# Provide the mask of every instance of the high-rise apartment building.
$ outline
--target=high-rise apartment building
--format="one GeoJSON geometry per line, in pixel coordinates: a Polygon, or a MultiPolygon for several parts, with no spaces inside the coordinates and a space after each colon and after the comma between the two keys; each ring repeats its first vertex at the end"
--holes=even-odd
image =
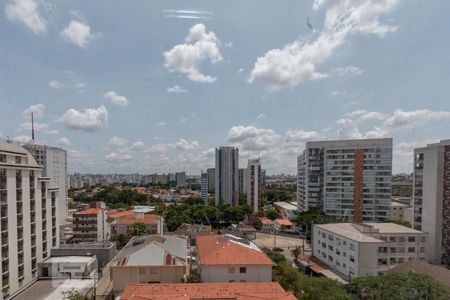
{"type": "Polygon", "coordinates": [[[175,174],[176,182],[176,186],[179,187],[185,187],[186,185],[186,173],[184,172],[178,172],[175,174]]]}
{"type": "Polygon", "coordinates": [[[208,193],[214,193],[215,185],[215,169],[213,168],[209,168],[207,169],[208,185],[208,193]]]}
{"type": "Polygon", "coordinates": [[[438,143],[430,144],[422,148],[418,148],[414,150],[414,166],[413,189],[413,227],[418,230],[428,232],[427,255],[429,262],[437,264],[443,264],[450,265],[450,140],[444,140],[438,143]]]}
{"type": "Polygon", "coordinates": [[[239,202],[239,152],[238,148],[232,147],[221,147],[215,149],[215,202],[217,206],[221,203],[232,206],[237,206],[239,202]]]}
{"type": "Polygon", "coordinates": [[[247,181],[248,177],[247,172],[247,168],[240,168],[239,171],[239,194],[247,194],[247,181]]]}
{"type": "Polygon", "coordinates": [[[204,204],[207,204],[208,202],[208,184],[209,186],[208,178],[208,174],[202,172],[201,175],[201,199],[204,204]]]}
{"type": "Polygon", "coordinates": [[[42,176],[49,177],[50,181],[49,186],[53,188],[56,187],[59,189],[59,208],[57,216],[61,223],[63,223],[68,215],[68,191],[67,168],[67,154],[66,150],[60,148],[43,145],[38,145],[33,142],[25,145],[24,148],[30,152],[34,157],[39,165],[42,166],[42,176]]]}
{"type": "Polygon", "coordinates": [[[261,167],[260,159],[248,159],[248,165],[246,170],[247,180],[247,190],[246,188],[247,195],[247,204],[256,212],[260,210],[263,206],[262,199],[264,191],[264,182],[263,173],[261,167]]]}
{"type": "Polygon", "coordinates": [[[307,142],[305,151],[298,158],[297,195],[298,206],[300,211],[306,211],[314,208],[322,210],[328,215],[358,223],[370,221],[380,221],[390,219],[392,167],[392,139],[387,137],[382,139],[368,139],[307,142]]]}
{"type": "Polygon", "coordinates": [[[0,147],[0,233],[1,263],[0,267],[2,291],[0,295],[0,299],[9,299],[37,278],[37,264],[50,257],[50,248],[59,246],[59,221],[57,217],[58,202],[58,189],[50,187],[50,178],[42,176],[41,168],[31,154],[22,147],[4,142],[0,147]]]}

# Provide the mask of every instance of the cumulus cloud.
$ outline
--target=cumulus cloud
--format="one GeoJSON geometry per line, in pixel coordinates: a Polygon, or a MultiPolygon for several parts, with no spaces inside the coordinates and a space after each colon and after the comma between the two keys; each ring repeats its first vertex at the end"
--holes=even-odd
{"type": "Polygon", "coordinates": [[[428,122],[433,121],[450,120],[450,111],[432,111],[428,109],[422,109],[410,111],[405,111],[398,109],[394,111],[393,115],[385,120],[383,127],[389,130],[393,130],[401,128],[410,128],[418,124],[422,124],[428,122]]]}
{"type": "Polygon", "coordinates": [[[385,119],[386,119],[386,115],[382,113],[374,111],[358,110],[354,111],[346,114],[345,116],[349,118],[356,118],[357,123],[358,122],[375,121],[381,121],[385,119]]]}
{"type": "Polygon", "coordinates": [[[115,136],[113,136],[108,140],[107,144],[114,146],[122,146],[127,144],[127,140],[126,139],[115,136]]]}
{"type": "Polygon", "coordinates": [[[362,134],[361,134],[357,125],[353,120],[349,119],[340,119],[336,121],[336,123],[338,127],[337,131],[338,139],[357,139],[362,138],[362,134]]]}
{"type": "Polygon", "coordinates": [[[76,20],[72,20],[67,27],[60,32],[60,36],[66,41],[71,43],[81,48],[86,48],[91,40],[93,39],[89,25],[76,20]]]}
{"type": "Polygon", "coordinates": [[[274,131],[270,129],[263,129],[257,128],[253,126],[235,126],[230,129],[228,133],[228,142],[233,144],[237,144],[242,146],[243,150],[257,151],[266,150],[278,142],[280,135],[274,131]]]}
{"type": "Polygon", "coordinates": [[[158,121],[157,126],[160,126],[161,127],[166,125],[166,122],[159,122],[158,121]]]}
{"type": "Polygon", "coordinates": [[[132,160],[137,152],[144,147],[144,143],[140,141],[136,141],[138,142],[134,142],[131,146],[121,148],[114,152],[108,153],[110,154],[105,155],[105,160],[110,163],[115,163],[126,162],[132,160]]]}
{"type": "Polygon", "coordinates": [[[88,108],[83,111],[79,111],[73,108],[71,108],[64,113],[57,121],[63,124],[68,128],[88,132],[92,132],[97,131],[103,128],[108,126],[108,112],[105,106],[103,105],[97,108],[88,108]]]}
{"type": "Polygon", "coordinates": [[[256,118],[257,119],[259,120],[262,119],[266,118],[266,114],[262,113],[261,113],[257,115],[256,118]]]}
{"type": "Polygon", "coordinates": [[[286,132],[285,136],[285,140],[287,143],[298,142],[303,142],[316,138],[320,136],[319,132],[315,131],[295,130],[291,129],[286,132]]]}
{"type": "Polygon", "coordinates": [[[316,1],[313,8],[317,10],[322,8],[326,10],[324,23],[322,31],[312,41],[300,40],[300,39],[286,45],[281,49],[273,49],[257,59],[248,79],[250,83],[257,82],[263,83],[267,89],[274,91],[280,89],[291,88],[303,82],[321,79],[328,77],[327,73],[318,71],[317,67],[323,63],[334,54],[336,50],[344,44],[350,35],[356,34],[367,35],[372,34],[383,37],[387,33],[395,31],[395,27],[381,24],[379,18],[392,10],[399,0],[370,0],[348,1],[344,0],[336,1],[328,1],[316,1]]]}
{"type": "Polygon", "coordinates": [[[24,24],[31,30],[36,34],[42,34],[46,32],[46,26],[47,22],[40,14],[38,8],[38,1],[32,0],[14,0],[6,6],[5,9],[5,14],[8,19],[15,22],[20,22],[24,24]]]}
{"type": "Polygon", "coordinates": [[[59,82],[55,80],[53,80],[49,82],[49,87],[54,89],[58,89],[61,88],[62,84],[59,82]]]}
{"type": "Polygon", "coordinates": [[[349,66],[347,67],[343,67],[332,69],[331,72],[334,76],[340,77],[349,76],[356,76],[360,75],[364,73],[364,71],[357,67],[353,66],[349,66]]]}
{"type": "Polygon", "coordinates": [[[186,74],[189,80],[200,82],[214,82],[217,78],[201,73],[200,69],[203,62],[209,60],[213,65],[223,59],[219,49],[220,42],[213,31],[206,32],[205,25],[200,23],[193,26],[185,39],[185,43],[174,46],[171,50],[164,52],[165,66],[170,72],[176,72],[186,74]]]}
{"type": "Polygon", "coordinates": [[[129,100],[124,96],[120,95],[113,91],[109,91],[104,94],[104,97],[108,99],[113,103],[120,106],[126,106],[129,104],[129,100]]]}
{"type": "Polygon", "coordinates": [[[32,112],[35,118],[40,118],[44,117],[45,111],[45,106],[42,104],[35,104],[30,106],[26,109],[22,113],[25,118],[31,118],[31,114],[32,112]]]}
{"type": "Polygon", "coordinates": [[[187,89],[183,88],[184,87],[177,85],[173,85],[175,86],[169,87],[167,89],[167,93],[183,93],[187,92],[187,89]]]}
{"type": "Polygon", "coordinates": [[[180,151],[187,151],[196,149],[199,147],[199,143],[196,141],[189,142],[184,139],[181,139],[175,143],[175,148],[180,151]]]}
{"type": "Polygon", "coordinates": [[[73,145],[71,141],[67,138],[66,137],[62,137],[57,140],[57,144],[63,146],[67,146],[65,147],[71,146],[73,145]]]}
{"type": "Polygon", "coordinates": [[[24,144],[30,142],[32,140],[30,136],[26,135],[20,135],[15,137],[14,136],[13,140],[19,143],[24,144]]]}

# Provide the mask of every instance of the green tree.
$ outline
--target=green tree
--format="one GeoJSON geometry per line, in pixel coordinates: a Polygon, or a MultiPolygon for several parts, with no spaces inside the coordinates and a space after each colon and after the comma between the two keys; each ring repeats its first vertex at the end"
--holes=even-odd
{"type": "Polygon", "coordinates": [[[400,300],[420,300],[425,299],[442,300],[446,300],[450,299],[450,294],[449,290],[432,279],[431,277],[413,272],[408,273],[398,273],[379,276],[360,278],[356,278],[352,280],[352,292],[360,299],[387,300],[393,299],[400,300]]]}
{"type": "Polygon", "coordinates": [[[92,300],[95,298],[91,296],[86,296],[82,295],[79,291],[76,291],[75,289],[71,289],[73,290],[62,292],[63,299],[66,300],[92,300]]]}
{"type": "Polygon", "coordinates": [[[139,236],[144,235],[149,233],[148,229],[146,225],[147,224],[145,224],[141,222],[137,222],[132,224],[132,232],[133,236],[139,236]]]}
{"type": "Polygon", "coordinates": [[[126,237],[122,234],[120,234],[116,236],[111,239],[111,240],[117,244],[117,248],[119,248],[119,249],[123,247],[126,243],[126,237]]]}
{"type": "Polygon", "coordinates": [[[323,224],[336,222],[339,221],[334,218],[327,215],[321,211],[319,210],[310,210],[308,211],[299,213],[296,219],[295,218],[295,222],[305,234],[308,241],[309,240],[311,239],[312,227],[315,224],[323,224]]]}
{"type": "Polygon", "coordinates": [[[272,209],[268,209],[264,211],[264,216],[272,220],[274,220],[280,218],[280,213],[276,210],[272,209]]]}
{"type": "Polygon", "coordinates": [[[291,250],[291,253],[294,258],[294,260],[297,260],[297,257],[301,254],[302,250],[301,252],[301,246],[296,246],[295,248],[291,250]]]}

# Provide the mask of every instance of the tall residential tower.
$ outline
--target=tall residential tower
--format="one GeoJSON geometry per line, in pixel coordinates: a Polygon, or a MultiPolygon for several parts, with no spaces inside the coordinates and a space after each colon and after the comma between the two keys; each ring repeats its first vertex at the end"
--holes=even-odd
{"type": "Polygon", "coordinates": [[[390,216],[392,168],[392,139],[387,137],[382,139],[367,139],[307,142],[305,151],[298,158],[297,197],[298,206],[300,211],[306,211],[314,208],[322,210],[328,215],[359,223],[363,222],[388,220],[390,216]]]}
{"type": "Polygon", "coordinates": [[[239,203],[239,152],[238,148],[232,147],[221,147],[215,149],[215,201],[216,205],[222,204],[233,206],[237,206],[239,203]]]}
{"type": "Polygon", "coordinates": [[[247,177],[247,204],[256,212],[260,210],[263,206],[262,199],[264,191],[264,180],[263,173],[261,167],[260,159],[249,159],[246,173],[247,177]]]}

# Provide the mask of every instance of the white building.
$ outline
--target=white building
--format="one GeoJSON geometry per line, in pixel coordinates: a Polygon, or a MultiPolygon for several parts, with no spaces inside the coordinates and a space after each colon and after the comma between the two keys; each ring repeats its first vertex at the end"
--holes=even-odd
{"type": "Polygon", "coordinates": [[[98,202],[94,202],[90,204],[90,208],[84,210],[73,214],[73,243],[84,242],[98,242],[109,241],[110,237],[110,227],[107,221],[107,211],[104,206],[104,203],[98,202]]]}
{"type": "Polygon", "coordinates": [[[37,279],[37,263],[46,259],[50,253],[49,248],[59,246],[59,221],[57,217],[58,203],[58,190],[50,187],[50,178],[42,177],[41,168],[31,154],[20,146],[12,144],[0,144],[0,227],[1,249],[1,283],[2,291],[0,299],[9,299],[26,286],[37,279]]]}
{"type": "Polygon", "coordinates": [[[386,220],[390,218],[392,164],[392,138],[370,139],[308,142],[304,151],[298,158],[297,197],[299,211],[306,211],[313,208],[322,209],[327,215],[355,222],[378,221],[386,220]]]}
{"type": "Polygon", "coordinates": [[[253,243],[246,239],[227,234],[228,235],[213,235],[197,236],[197,242],[198,256],[197,258],[198,268],[202,282],[210,283],[213,282],[272,282],[272,268],[274,264],[270,258],[253,243]]]}
{"type": "Polygon", "coordinates": [[[383,274],[392,267],[409,260],[426,260],[426,233],[392,223],[367,223],[363,224],[341,223],[328,224],[314,225],[313,230],[312,250],[315,257],[335,270],[339,273],[346,277],[352,277],[374,276],[383,274]]]}
{"type": "Polygon", "coordinates": [[[201,173],[201,199],[204,204],[207,204],[208,202],[208,185],[209,187],[208,174],[206,173],[201,173]]]}
{"type": "Polygon", "coordinates": [[[397,202],[392,201],[391,204],[391,220],[393,220],[397,221],[397,220],[410,222],[412,218],[411,217],[412,211],[409,207],[408,205],[397,202]]]}
{"type": "Polygon", "coordinates": [[[247,169],[246,171],[247,175],[247,203],[253,210],[255,212],[259,211],[263,206],[264,181],[263,174],[261,167],[260,159],[249,159],[247,169]]]}
{"type": "Polygon", "coordinates": [[[61,224],[64,222],[68,215],[68,191],[67,162],[67,154],[66,150],[60,148],[43,145],[37,145],[32,143],[27,144],[23,147],[28,150],[34,157],[39,165],[42,166],[42,176],[49,177],[50,179],[49,187],[59,189],[59,207],[57,215],[61,224]]]}
{"type": "Polygon", "coordinates": [[[418,148],[414,150],[414,167],[413,190],[413,227],[428,233],[427,255],[430,263],[450,265],[450,140],[444,140],[439,143],[430,144],[422,148],[418,148]]]}
{"type": "Polygon", "coordinates": [[[39,278],[65,278],[76,279],[74,278],[82,279],[87,277],[94,278],[98,267],[98,262],[96,256],[60,256],[56,257],[51,257],[43,262],[39,263],[39,278]]]}
{"type": "Polygon", "coordinates": [[[226,205],[235,206],[239,205],[239,152],[238,148],[230,147],[221,147],[215,149],[215,202],[216,206],[222,203],[226,205]]]}

